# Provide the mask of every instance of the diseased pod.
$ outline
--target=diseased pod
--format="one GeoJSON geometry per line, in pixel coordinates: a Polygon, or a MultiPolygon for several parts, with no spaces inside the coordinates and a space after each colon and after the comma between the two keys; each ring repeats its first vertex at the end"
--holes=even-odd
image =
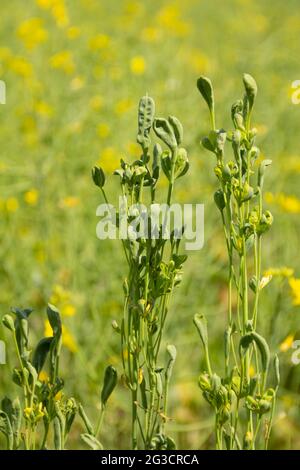
{"type": "MultiPolygon", "coordinates": [[[[135,236],[128,229],[128,237],[124,237],[122,241],[126,261],[128,265],[128,273],[123,285],[124,291],[124,311],[120,326],[114,321],[113,326],[120,336],[123,371],[123,381],[131,394],[132,422],[132,448],[161,449],[175,449],[175,443],[166,433],[166,424],[168,420],[168,390],[172,370],[176,357],[176,348],[172,345],[167,345],[165,364],[162,365],[161,351],[165,326],[170,302],[174,288],[180,283],[182,266],[187,256],[179,253],[180,239],[174,230],[169,237],[165,237],[166,218],[154,225],[149,211],[143,212],[143,206],[148,208],[157,202],[157,185],[161,176],[167,178],[168,183],[166,193],[165,203],[170,206],[172,199],[175,181],[187,172],[189,165],[186,150],[182,147],[183,131],[181,124],[176,117],[155,118],[155,107],[153,99],[145,95],[139,102],[137,143],[141,146],[141,155],[139,159],[130,164],[121,159],[121,167],[113,173],[119,177],[122,197],[125,202],[124,207],[125,217],[129,228],[133,218],[140,217],[139,225],[143,224],[147,229],[148,236],[135,236]],[[165,146],[164,151],[157,142],[152,146],[150,134],[154,132],[165,146]]],[[[106,202],[108,201],[104,188],[105,178],[102,169],[95,167],[92,173],[94,182],[101,190],[106,202]]],[[[121,224],[121,214],[117,213],[117,224],[121,224]]]]}
{"type": "Polygon", "coordinates": [[[214,96],[212,84],[208,78],[200,77],[197,86],[209,109],[212,130],[202,141],[203,147],[215,155],[216,161],[215,172],[219,186],[213,198],[220,213],[228,255],[228,310],[227,325],[224,336],[225,370],[222,379],[212,368],[209,353],[209,344],[206,318],[202,315],[195,315],[194,322],[200,336],[205,355],[205,367],[198,380],[204,397],[215,412],[215,430],[216,448],[221,449],[254,449],[263,447],[267,449],[271,430],[279,381],[279,363],[277,355],[271,363],[274,368],[273,383],[269,380],[270,353],[267,341],[257,330],[260,310],[259,299],[262,289],[270,282],[270,277],[262,277],[261,268],[262,238],[272,225],[273,219],[272,214],[263,208],[263,187],[265,170],[271,164],[271,160],[259,160],[260,150],[255,144],[257,130],[251,127],[251,116],[257,93],[256,81],[250,75],[244,74],[243,81],[245,92],[244,97],[232,105],[231,116],[235,130],[229,132],[216,128],[214,96]],[[228,159],[225,154],[227,144],[231,146],[232,158],[228,159]],[[237,298],[236,305],[231,299],[237,298]]]}

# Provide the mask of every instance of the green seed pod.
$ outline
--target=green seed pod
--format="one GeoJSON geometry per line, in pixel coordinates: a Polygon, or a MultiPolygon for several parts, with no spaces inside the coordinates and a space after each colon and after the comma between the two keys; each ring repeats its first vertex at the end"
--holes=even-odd
{"type": "Polygon", "coordinates": [[[274,363],[275,375],[276,383],[275,387],[277,390],[280,384],[280,365],[278,355],[276,354],[274,358],[274,363]]]}
{"type": "Polygon", "coordinates": [[[258,179],[257,186],[262,189],[263,187],[264,180],[265,168],[271,165],[272,164],[272,160],[268,159],[266,159],[262,161],[259,167],[258,175],[258,179]]]}
{"type": "Polygon", "coordinates": [[[103,188],[105,184],[105,176],[104,172],[101,167],[94,166],[92,170],[92,177],[95,184],[97,186],[100,188],[103,188]]]}
{"type": "Polygon", "coordinates": [[[51,343],[53,339],[53,337],[48,337],[41,339],[37,346],[33,356],[32,363],[38,374],[40,373],[43,367],[50,349],[51,343]]]}
{"type": "Polygon", "coordinates": [[[83,421],[85,425],[86,429],[88,433],[93,435],[94,433],[94,429],[82,406],[79,402],[78,409],[79,414],[83,421]]]}
{"type": "Polygon", "coordinates": [[[193,320],[195,325],[197,329],[201,340],[205,349],[208,347],[208,338],[207,325],[207,321],[204,315],[200,314],[196,314],[193,320]]]}
{"type": "Polygon", "coordinates": [[[205,136],[207,137],[204,137],[201,141],[202,146],[206,149],[209,150],[209,151],[214,153],[215,151],[215,149],[209,138],[209,137],[205,136]]]}
{"type": "Polygon", "coordinates": [[[54,444],[55,450],[62,450],[62,439],[60,422],[58,417],[56,416],[54,419],[53,423],[54,431],[54,444]]]}
{"type": "Polygon", "coordinates": [[[174,171],[176,179],[185,175],[187,172],[189,168],[189,163],[186,149],[182,148],[180,148],[177,153],[175,165],[175,171],[174,171]]]}
{"type": "Polygon", "coordinates": [[[197,87],[203,98],[207,104],[209,109],[212,114],[214,110],[214,98],[213,87],[211,82],[209,78],[202,76],[197,80],[197,87]]]}
{"type": "Polygon", "coordinates": [[[253,331],[254,332],[250,333],[258,348],[260,352],[262,364],[263,372],[267,373],[269,367],[270,359],[270,352],[269,347],[266,341],[262,336],[257,333],[253,331]]]}
{"type": "Polygon", "coordinates": [[[62,330],[62,326],[60,316],[58,309],[54,306],[50,304],[48,304],[47,309],[47,314],[49,322],[53,331],[54,336],[61,336],[62,330]]]}
{"type": "Polygon", "coordinates": [[[176,138],[172,127],[168,121],[166,119],[162,118],[157,118],[154,120],[153,127],[154,131],[159,138],[172,150],[176,149],[177,143],[176,138]]]}
{"type": "Polygon", "coordinates": [[[138,127],[137,142],[144,148],[148,148],[151,142],[149,135],[154,120],[155,110],[155,104],[153,99],[147,95],[140,99],[138,110],[138,127]]]}
{"type": "Polygon", "coordinates": [[[257,279],[255,275],[253,275],[249,281],[249,286],[254,293],[258,292],[257,291],[258,284],[257,279]]]}
{"type": "Polygon", "coordinates": [[[248,450],[251,449],[253,440],[253,436],[251,432],[249,431],[247,431],[244,437],[243,442],[243,448],[244,450],[248,450]]]}
{"type": "Polygon", "coordinates": [[[105,406],[108,399],[116,386],[117,382],[117,372],[115,368],[110,365],[106,368],[105,372],[102,391],[101,392],[101,402],[103,406],[105,406]]]}
{"type": "Polygon", "coordinates": [[[183,140],[183,127],[179,120],[175,117],[174,116],[170,116],[169,115],[168,120],[173,130],[177,143],[178,147],[182,142],[183,140]]]}
{"type": "Polygon", "coordinates": [[[225,205],[225,200],[223,191],[220,189],[214,193],[214,200],[218,208],[221,212],[224,210],[226,203],[225,205]]]}
{"type": "Polygon", "coordinates": [[[246,402],[245,400],[246,407],[250,410],[254,412],[257,412],[259,409],[259,404],[256,399],[249,395],[249,396],[246,397],[246,402]]]}
{"type": "Polygon", "coordinates": [[[200,375],[198,381],[199,386],[202,391],[206,391],[210,392],[212,389],[210,376],[206,373],[204,373],[200,375]]]}
{"type": "Polygon", "coordinates": [[[84,433],[80,435],[81,439],[93,450],[103,450],[103,446],[102,445],[97,439],[94,435],[91,435],[87,433],[84,433]]]}
{"type": "Polygon", "coordinates": [[[248,74],[244,74],[243,77],[243,81],[248,101],[249,105],[250,111],[252,110],[257,93],[257,86],[256,82],[252,76],[248,74]]]}
{"type": "Polygon", "coordinates": [[[271,403],[269,401],[262,399],[260,399],[258,404],[259,406],[259,413],[262,414],[266,413],[270,410],[271,406],[271,403]]]}
{"type": "Polygon", "coordinates": [[[15,331],[15,327],[13,318],[8,314],[6,314],[2,319],[2,321],[3,325],[11,331],[15,331]]]}
{"type": "Polygon", "coordinates": [[[174,364],[176,359],[177,351],[175,346],[171,344],[167,346],[166,351],[167,349],[168,360],[165,373],[165,379],[167,383],[168,383],[171,377],[172,372],[174,364]]]}

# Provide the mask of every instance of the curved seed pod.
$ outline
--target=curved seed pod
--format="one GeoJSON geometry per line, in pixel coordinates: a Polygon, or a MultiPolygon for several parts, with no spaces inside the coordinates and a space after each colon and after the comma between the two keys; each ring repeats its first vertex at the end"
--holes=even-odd
{"type": "Polygon", "coordinates": [[[78,409],[79,414],[83,421],[85,425],[86,429],[88,433],[94,435],[94,429],[82,406],[79,402],[78,409]]]}
{"type": "Polygon", "coordinates": [[[257,85],[255,79],[249,74],[245,73],[243,76],[243,81],[248,101],[249,105],[250,111],[252,110],[257,93],[257,85]]]}
{"type": "Polygon", "coordinates": [[[171,377],[173,367],[176,359],[177,351],[175,346],[171,344],[166,347],[168,357],[168,361],[166,369],[165,376],[166,382],[170,382],[169,381],[171,377]]]}
{"type": "Polygon", "coordinates": [[[268,159],[266,159],[262,161],[259,167],[258,176],[258,184],[257,182],[258,187],[262,189],[263,187],[264,180],[265,168],[271,165],[272,164],[272,160],[268,159]]]}
{"type": "Polygon", "coordinates": [[[154,101],[150,96],[146,95],[141,98],[139,103],[138,112],[138,128],[137,141],[143,148],[148,148],[151,142],[149,135],[154,119],[155,109],[155,105],[154,101]]]}
{"type": "Polygon", "coordinates": [[[252,332],[251,335],[253,339],[257,345],[260,352],[263,370],[266,373],[268,371],[270,360],[270,352],[269,347],[266,341],[262,336],[255,332],[252,332]]]}
{"type": "Polygon", "coordinates": [[[54,433],[54,444],[55,450],[61,450],[62,448],[62,439],[60,422],[59,418],[56,416],[54,419],[53,423],[54,433]]]}
{"type": "Polygon", "coordinates": [[[182,142],[183,138],[183,127],[180,121],[174,116],[170,116],[169,115],[168,120],[173,129],[174,133],[177,143],[178,147],[182,142]]]}
{"type": "Polygon", "coordinates": [[[7,314],[2,318],[2,322],[5,327],[12,331],[15,331],[14,321],[11,315],[7,314]]]}
{"type": "Polygon", "coordinates": [[[176,138],[172,127],[168,121],[166,119],[162,118],[157,118],[154,120],[153,127],[154,131],[159,138],[172,150],[177,147],[177,143],[176,138]]]}
{"type": "Polygon", "coordinates": [[[203,98],[207,104],[211,113],[214,109],[214,96],[212,84],[209,78],[202,76],[197,80],[197,87],[203,98]]]}
{"type": "Polygon", "coordinates": [[[105,176],[104,172],[102,168],[97,166],[94,166],[92,170],[92,177],[95,184],[97,186],[101,188],[103,188],[105,183],[105,176]]]}
{"type": "Polygon", "coordinates": [[[115,368],[113,366],[109,365],[106,369],[105,371],[103,385],[101,393],[101,402],[103,406],[105,406],[108,399],[116,386],[117,382],[117,372],[115,368]]]}
{"type": "Polygon", "coordinates": [[[85,433],[80,435],[81,439],[93,450],[103,450],[103,446],[102,445],[96,438],[96,437],[87,433],[85,433]]]}
{"type": "Polygon", "coordinates": [[[53,331],[54,336],[61,336],[62,330],[62,326],[60,316],[58,309],[54,306],[50,304],[48,304],[47,309],[47,314],[49,322],[53,331]]]}
{"type": "Polygon", "coordinates": [[[33,356],[32,363],[38,374],[40,373],[43,367],[47,357],[48,352],[49,354],[51,343],[54,337],[46,337],[42,339],[41,339],[37,346],[33,356]]]}
{"type": "Polygon", "coordinates": [[[205,349],[208,347],[208,338],[207,325],[207,321],[204,315],[202,314],[196,314],[194,317],[193,321],[198,331],[201,340],[205,349]]]}
{"type": "Polygon", "coordinates": [[[280,384],[280,364],[279,359],[277,353],[274,358],[274,364],[275,374],[276,382],[275,389],[279,389],[278,388],[280,384]]]}
{"type": "Polygon", "coordinates": [[[178,148],[177,156],[175,164],[175,171],[174,171],[176,179],[181,177],[185,175],[187,172],[189,168],[189,163],[186,149],[182,148],[180,148],[179,150],[178,148]]]}
{"type": "Polygon", "coordinates": [[[6,437],[7,441],[7,446],[8,450],[12,450],[13,448],[14,441],[13,432],[11,424],[9,417],[5,412],[0,410],[0,431],[2,431],[6,437]]]}

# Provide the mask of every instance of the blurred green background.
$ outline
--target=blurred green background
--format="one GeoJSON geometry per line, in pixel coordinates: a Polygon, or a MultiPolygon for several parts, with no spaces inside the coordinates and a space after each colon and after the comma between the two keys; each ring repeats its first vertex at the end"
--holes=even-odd
{"type": "MultiPolygon", "coordinates": [[[[211,432],[212,416],[197,387],[197,376],[200,370],[201,350],[192,322],[194,313],[203,312],[208,318],[215,370],[223,368],[223,332],[226,315],[226,254],[219,217],[212,201],[215,185],[214,160],[198,143],[209,128],[207,111],[194,85],[200,73],[209,76],[214,84],[217,106],[217,126],[230,128],[230,106],[242,93],[242,73],[251,73],[259,84],[259,93],[253,120],[259,132],[258,143],[264,157],[274,160],[266,182],[266,204],[276,218],[272,229],[265,238],[263,267],[274,274],[271,284],[263,293],[260,314],[260,329],[270,340],[272,353],[278,352],[281,360],[282,384],[271,448],[300,448],[299,367],[291,364],[292,342],[299,336],[300,300],[299,238],[300,188],[300,143],[299,138],[300,106],[292,104],[292,82],[300,78],[300,16],[298,0],[210,0],[143,0],[26,0],[1,1],[0,79],[6,82],[8,103],[0,106],[0,314],[6,314],[12,306],[34,307],[32,339],[42,335],[45,328],[45,306],[49,300],[61,310],[64,327],[64,349],[63,372],[68,392],[86,404],[89,414],[96,407],[105,364],[112,363],[121,371],[118,336],[113,333],[111,321],[120,317],[122,309],[122,280],[127,272],[118,241],[101,241],[96,238],[96,208],[100,201],[99,194],[91,182],[90,169],[97,161],[110,174],[123,156],[135,159],[139,153],[135,142],[137,101],[146,91],[155,99],[158,115],[175,114],[183,123],[191,167],[187,184],[178,182],[177,193],[180,202],[203,202],[205,206],[205,247],[200,251],[191,253],[185,267],[183,284],[179,287],[169,315],[165,340],[176,344],[179,353],[172,386],[169,430],[181,448],[209,448],[214,444],[211,432]]],[[[125,448],[129,446],[129,409],[126,389],[120,384],[110,403],[106,419],[103,443],[106,448],[125,448]]],[[[1,394],[17,395],[17,388],[11,384],[10,374],[16,360],[8,344],[8,365],[0,366],[1,394]]],[[[78,436],[82,428],[77,424],[69,447],[80,447],[78,436]]],[[[110,193],[113,199],[116,186],[115,178],[109,177],[110,193]]],[[[0,339],[8,339],[8,334],[0,328],[0,339]]]]}

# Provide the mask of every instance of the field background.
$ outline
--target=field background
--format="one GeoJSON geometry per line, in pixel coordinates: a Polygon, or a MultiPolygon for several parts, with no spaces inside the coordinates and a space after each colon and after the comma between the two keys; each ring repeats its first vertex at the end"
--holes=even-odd
{"type": "MultiPolygon", "coordinates": [[[[300,448],[299,367],[291,363],[293,339],[300,337],[300,274],[299,258],[300,168],[300,107],[291,103],[291,83],[300,77],[300,17],[298,0],[187,0],[183,1],[157,0],[26,0],[1,1],[0,77],[7,85],[7,104],[0,107],[0,312],[2,317],[13,306],[34,307],[32,340],[43,334],[45,327],[45,306],[50,299],[61,311],[65,330],[63,372],[68,392],[86,404],[88,412],[92,415],[96,406],[104,369],[108,362],[120,369],[118,336],[113,333],[111,321],[120,317],[122,309],[122,282],[126,269],[118,241],[100,242],[96,237],[96,208],[101,199],[91,181],[90,170],[97,161],[110,174],[123,156],[136,158],[138,149],[135,143],[137,102],[146,91],[156,100],[158,115],[173,114],[182,121],[191,165],[189,176],[176,188],[180,202],[203,202],[205,206],[205,247],[200,251],[191,253],[185,268],[184,279],[170,311],[165,340],[177,345],[178,357],[173,378],[169,429],[181,448],[210,448],[213,444],[211,433],[212,418],[197,386],[197,376],[200,369],[200,345],[192,323],[193,313],[202,312],[208,317],[215,369],[221,371],[223,330],[226,311],[226,253],[217,211],[212,201],[215,186],[214,159],[199,146],[200,138],[209,130],[207,111],[195,87],[199,74],[210,76],[214,84],[217,104],[217,126],[230,128],[230,106],[242,93],[242,72],[250,72],[256,79],[260,88],[253,122],[259,131],[258,143],[265,157],[274,160],[266,182],[266,201],[275,218],[271,232],[265,236],[263,269],[277,269],[270,285],[264,292],[260,312],[260,331],[270,338],[272,353],[278,352],[281,360],[282,383],[277,416],[271,444],[272,448],[300,448]]],[[[110,401],[102,441],[106,448],[127,448],[129,428],[127,390],[120,384],[110,401]]],[[[8,365],[0,366],[1,396],[17,394],[17,388],[11,385],[10,373],[17,360],[8,346],[8,365]]],[[[77,423],[68,446],[83,448],[78,438],[82,426],[77,423]]],[[[116,181],[109,177],[110,195],[114,197],[116,181]]],[[[0,338],[5,340],[9,336],[0,328],[0,338]]]]}

